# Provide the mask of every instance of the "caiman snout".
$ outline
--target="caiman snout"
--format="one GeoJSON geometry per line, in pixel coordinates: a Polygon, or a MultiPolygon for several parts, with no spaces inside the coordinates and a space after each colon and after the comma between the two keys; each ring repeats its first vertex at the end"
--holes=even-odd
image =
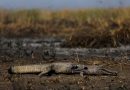
{"type": "Polygon", "coordinates": [[[117,72],[109,70],[104,68],[100,65],[86,65],[88,66],[84,65],[73,65],[75,66],[71,66],[73,67],[71,68],[73,73],[79,73],[83,72],[83,74],[97,75],[117,75],[117,72]]]}

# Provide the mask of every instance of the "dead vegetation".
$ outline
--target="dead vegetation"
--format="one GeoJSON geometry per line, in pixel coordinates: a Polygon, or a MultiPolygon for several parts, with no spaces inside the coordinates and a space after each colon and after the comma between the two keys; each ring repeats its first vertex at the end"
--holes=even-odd
{"type": "Polygon", "coordinates": [[[57,11],[37,10],[11,10],[13,11],[5,10],[0,9],[0,37],[34,37],[55,36],[59,36],[64,37],[68,40],[67,41],[63,46],[64,47],[93,47],[97,48],[104,47],[116,47],[121,45],[125,45],[130,43],[130,8],[120,8],[116,9],[110,8],[112,9],[96,9],[76,10],[69,10],[57,11]]]}

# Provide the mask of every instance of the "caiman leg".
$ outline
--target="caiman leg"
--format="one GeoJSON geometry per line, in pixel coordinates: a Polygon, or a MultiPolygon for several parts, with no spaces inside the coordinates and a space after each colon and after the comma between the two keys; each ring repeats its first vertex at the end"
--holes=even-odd
{"type": "Polygon", "coordinates": [[[52,65],[48,67],[50,69],[45,69],[37,76],[41,77],[43,75],[47,74],[51,71],[53,70],[53,65],[52,65]]]}
{"type": "Polygon", "coordinates": [[[37,75],[40,77],[43,75],[48,73],[50,71],[46,70],[44,70],[39,74],[37,75]]]}

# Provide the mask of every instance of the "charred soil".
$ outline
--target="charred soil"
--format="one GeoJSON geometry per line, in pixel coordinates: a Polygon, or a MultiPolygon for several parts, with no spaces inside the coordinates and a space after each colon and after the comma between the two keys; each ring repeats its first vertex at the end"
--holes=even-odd
{"type": "MultiPolygon", "coordinates": [[[[130,66],[130,62],[127,60],[122,60],[114,61],[110,59],[96,58],[91,58],[89,59],[80,61],[79,63],[86,64],[91,64],[89,65],[96,64],[103,64],[105,68],[108,68],[119,72],[117,76],[92,76],[86,75],[83,77],[77,74],[73,75],[65,75],[63,74],[59,75],[45,76],[39,78],[37,74],[10,74],[9,71],[8,71],[11,65],[17,65],[34,64],[42,63],[55,62],[59,62],[59,60],[49,60],[47,61],[35,59],[16,59],[12,59],[12,61],[8,60],[2,60],[0,63],[0,89],[3,90],[51,90],[74,90],[129,90],[130,88],[129,83],[130,85],[130,70],[129,72],[130,66]]],[[[60,62],[76,62],[78,61],[72,60],[60,60],[60,62]]]]}

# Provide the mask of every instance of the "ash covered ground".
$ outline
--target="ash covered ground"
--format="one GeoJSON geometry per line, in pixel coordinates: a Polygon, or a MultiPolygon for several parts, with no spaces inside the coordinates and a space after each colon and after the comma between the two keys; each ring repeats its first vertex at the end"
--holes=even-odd
{"type": "Polygon", "coordinates": [[[57,44],[47,44],[41,44],[45,46],[41,48],[40,44],[37,44],[38,41],[32,42],[31,44],[28,42],[29,44],[25,47],[25,43],[23,44],[19,42],[17,47],[17,45],[13,42],[15,41],[6,41],[6,43],[0,43],[4,46],[2,47],[1,45],[0,58],[0,89],[3,90],[130,90],[130,72],[129,49],[113,49],[108,51],[107,49],[97,49],[93,50],[91,49],[87,50],[81,49],[83,50],[77,49],[69,49],[61,48],[60,44],[58,44],[59,46],[56,46],[57,44]],[[87,65],[95,65],[93,64],[100,65],[104,65],[104,69],[105,68],[119,72],[117,76],[108,76],[100,75],[102,76],[88,75],[84,75],[84,77],[82,77],[78,74],[71,75],[67,75],[61,74],[57,75],[53,74],[52,76],[42,76],[41,78],[36,74],[13,74],[9,73],[9,68],[13,65],[21,65],[34,64],[38,64],[51,63],[52,62],[75,62],[87,65]],[[28,48],[28,45],[34,45],[32,47],[28,48]],[[57,47],[61,49],[53,49],[57,47]],[[32,51],[27,51],[30,50],[32,51]],[[27,52],[29,53],[24,53],[27,52]]]}

